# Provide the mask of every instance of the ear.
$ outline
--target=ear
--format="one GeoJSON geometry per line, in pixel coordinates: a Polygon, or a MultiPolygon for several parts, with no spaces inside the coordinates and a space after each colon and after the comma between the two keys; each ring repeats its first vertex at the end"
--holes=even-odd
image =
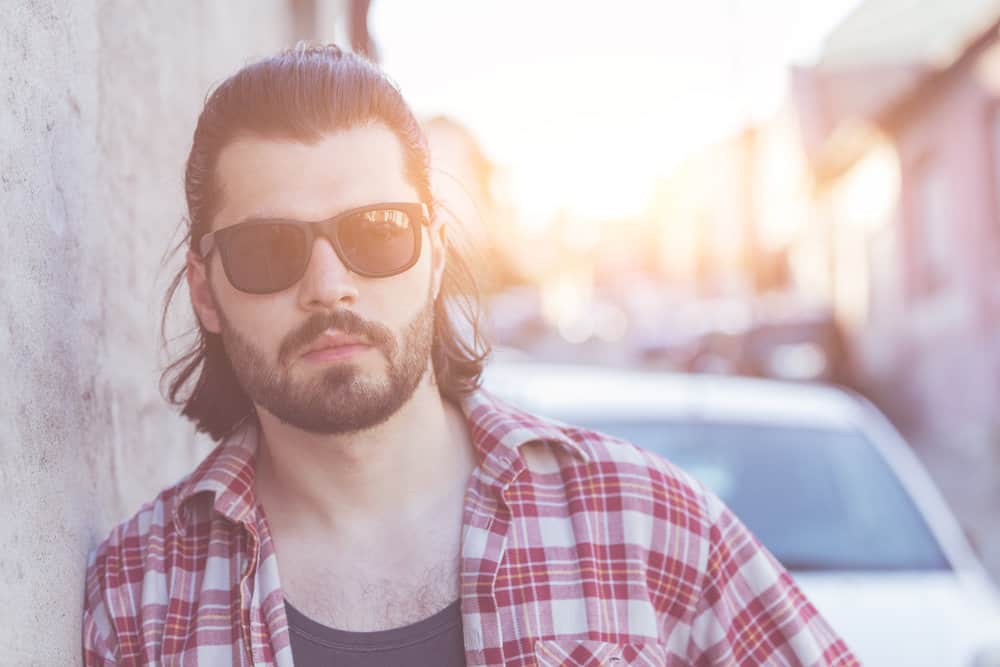
{"type": "Polygon", "coordinates": [[[447,245],[446,227],[441,218],[436,216],[432,224],[428,226],[428,231],[431,247],[431,263],[432,292],[434,301],[438,297],[443,279],[443,275],[446,263],[447,245]]]}
{"type": "Polygon", "coordinates": [[[221,319],[218,306],[210,287],[207,267],[206,260],[189,250],[187,254],[186,269],[186,276],[189,288],[190,298],[196,314],[201,324],[207,331],[217,334],[221,332],[221,319]]]}

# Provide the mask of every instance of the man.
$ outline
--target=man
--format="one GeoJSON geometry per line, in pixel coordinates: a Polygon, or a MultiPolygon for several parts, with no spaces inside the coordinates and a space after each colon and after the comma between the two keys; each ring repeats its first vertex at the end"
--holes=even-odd
{"type": "Polygon", "coordinates": [[[474,316],[463,325],[458,304],[468,276],[430,197],[427,151],[419,126],[397,90],[374,65],[331,46],[298,48],[244,68],[213,91],[199,119],[185,175],[191,241],[185,271],[199,326],[199,344],[171,368],[170,398],[183,404],[183,414],[221,443],[194,472],[115,529],[90,557],[82,638],[86,664],[292,665],[493,665],[853,665],[857,662],[784,571],[717,499],[670,464],[630,445],[514,410],[476,389],[485,356],[474,316]]]}

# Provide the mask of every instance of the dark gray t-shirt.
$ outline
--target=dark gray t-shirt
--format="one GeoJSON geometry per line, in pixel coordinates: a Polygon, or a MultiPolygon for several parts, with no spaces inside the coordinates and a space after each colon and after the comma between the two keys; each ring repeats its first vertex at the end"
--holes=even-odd
{"type": "Polygon", "coordinates": [[[294,663],[298,667],[332,667],[341,665],[355,667],[395,667],[401,665],[417,667],[465,667],[464,644],[459,600],[431,616],[415,623],[391,630],[368,632],[353,632],[329,628],[305,616],[285,600],[285,606],[290,628],[290,639],[294,663]]]}

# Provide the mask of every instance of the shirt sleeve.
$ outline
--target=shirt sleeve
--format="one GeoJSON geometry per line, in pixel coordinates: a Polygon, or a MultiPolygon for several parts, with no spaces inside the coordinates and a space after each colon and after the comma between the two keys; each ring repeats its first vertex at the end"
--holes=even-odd
{"type": "Polygon", "coordinates": [[[708,559],[699,602],[692,620],[687,659],[693,666],[734,665],[749,667],[764,664],[772,665],[836,667],[859,667],[860,663],[801,591],[788,573],[719,499],[709,493],[706,502],[710,521],[708,559]]]}
{"type": "Polygon", "coordinates": [[[111,620],[103,600],[103,592],[99,581],[96,554],[92,553],[88,561],[84,599],[82,626],[82,639],[83,663],[85,667],[108,666],[119,665],[111,620]]]}

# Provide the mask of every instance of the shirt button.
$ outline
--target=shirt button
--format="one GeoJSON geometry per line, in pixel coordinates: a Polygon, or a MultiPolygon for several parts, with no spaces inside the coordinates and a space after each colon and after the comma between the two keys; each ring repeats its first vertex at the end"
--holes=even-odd
{"type": "Polygon", "coordinates": [[[511,459],[505,456],[499,458],[499,461],[503,466],[508,467],[511,465],[511,459]]]}

